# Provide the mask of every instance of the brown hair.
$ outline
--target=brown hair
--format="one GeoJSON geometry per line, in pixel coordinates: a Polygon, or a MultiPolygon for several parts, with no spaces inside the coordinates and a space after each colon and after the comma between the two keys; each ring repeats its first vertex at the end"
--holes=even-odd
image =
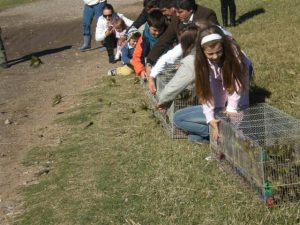
{"type": "Polygon", "coordinates": [[[213,98],[212,93],[210,88],[209,75],[209,69],[208,62],[203,49],[208,46],[212,46],[217,43],[221,43],[223,48],[223,55],[221,60],[222,78],[224,87],[230,94],[240,89],[245,91],[246,87],[246,82],[245,78],[247,70],[247,68],[243,60],[243,56],[240,48],[236,42],[230,38],[226,36],[223,32],[218,26],[212,25],[203,30],[198,32],[196,43],[195,71],[196,79],[195,78],[196,93],[198,95],[200,102],[204,103],[211,102],[213,98]],[[201,42],[204,37],[210,34],[215,34],[213,33],[221,35],[222,39],[212,41],[207,43],[202,46],[201,42]]]}
{"type": "Polygon", "coordinates": [[[197,36],[198,26],[192,23],[187,25],[180,31],[180,34],[179,39],[183,52],[183,57],[187,56],[195,46],[195,41],[197,36]]]}

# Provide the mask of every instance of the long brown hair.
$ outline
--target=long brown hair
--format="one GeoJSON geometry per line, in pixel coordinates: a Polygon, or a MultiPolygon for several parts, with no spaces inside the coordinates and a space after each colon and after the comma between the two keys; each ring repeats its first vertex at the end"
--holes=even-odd
{"type": "Polygon", "coordinates": [[[192,50],[195,46],[195,42],[197,37],[198,28],[199,27],[192,23],[184,27],[180,32],[179,38],[181,46],[183,52],[182,57],[184,57],[190,54],[192,50]]]}
{"type": "Polygon", "coordinates": [[[225,35],[221,29],[217,26],[213,25],[199,31],[197,36],[196,45],[195,70],[196,80],[195,78],[196,93],[201,103],[211,102],[213,99],[212,93],[210,88],[209,75],[209,67],[208,62],[203,49],[204,47],[213,45],[217,42],[221,43],[223,48],[223,53],[221,61],[222,76],[224,88],[231,94],[235,91],[241,91],[246,89],[246,81],[245,79],[247,70],[244,62],[243,61],[243,56],[240,48],[235,41],[225,35]],[[202,39],[209,34],[219,34],[223,39],[211,41],[207,43],[202,46],[201,43],[202,39]]]}

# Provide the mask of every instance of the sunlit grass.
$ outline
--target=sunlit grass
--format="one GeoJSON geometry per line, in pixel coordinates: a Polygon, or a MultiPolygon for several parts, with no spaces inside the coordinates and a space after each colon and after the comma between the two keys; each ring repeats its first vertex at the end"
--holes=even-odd
{"type": "Polygon", "coordinates": [[[38,1],[36,0],[0,0],[0,9],[3,9],[11,7],[22,4],[27,3],[33,2],[34,1],[38,1]]]}
{"type": "MultiPolygon", "coordinates": [[[[114,82],[107,76],[95,88],[82,94],[82,100],[80,106],[62,114],[56,123],[72,128],[70,133],[59,147],[34,148],[23,162],[26,167],[51,161],[50,173],[38,179],[38,183],[24,189],[25,205],[25,213],[18,218],[17,224],[39,225],[44,224],[160,224],[164,225],[201,224],[238,224],[300,224],[299,203],[285,203],[273,208],[267,208],[256,193],[235,177],[222,171],[216,162],[203,160],[210,152],[208,146],[193,145],[184,140],[171,140],[151,116],[151,112],[141,108],[139,104],[147,99],[139,84],[134,84],[134,77],[116,77],[114,82]],[[94,123],[85,129],[90,122],[94,123]]],[[[254,63],[256,74],[256,84],[272,94],[267,100],[270,104],[299,118],[299,44],[299,2],[292,0],[261,1],[257,0],[249,1],[237,0],[238,16],[262,7],[266,13],[259,14],[230,30],[254,63]]],[[[214,9],[219,14],[219,1],[204,0],[200,2],[214,9]]]]}

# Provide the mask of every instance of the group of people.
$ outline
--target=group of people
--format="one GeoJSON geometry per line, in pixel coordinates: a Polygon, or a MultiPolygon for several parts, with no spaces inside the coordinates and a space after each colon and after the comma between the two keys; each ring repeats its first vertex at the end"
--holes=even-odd
{"type": "MultiPolygon", "coordinates": [[[[135,21],[130,20],[122,14],[115,12],[113,6],[103,1],[97,1],[103,10],[102,15],[98,18],[95,37],[96,41],[101,41],[108,54],[109,63],[114,63],[121,58],[123,66],[108,71],[108,75],[126,75],[135,74],[148,83],[149,90],[152,94],[156,93],[155,79],[164,68],[166,64],[180,60],[180,64],[174,76],[158,97],[158,108],[162,111],[166,110],[168,103],[173,101],[179,93],[191,84],[195,86],[195,92],[199,100],[199,105],[182,109],[176,112],[173,119],[175,125],[188,133],[188,139],[193,142],[202,143],[209,143],[209,127],[211,127],[214,139],[219,138],[219,120],[215,118],[216,113],[222,110],[229,116],[236,116],[239,110],[249,106],[249,80],[253,71],[252,63],[229,32],[224,29],[227,25],[227,6],[231,7],[230,26],[235,26],[235,6],[233,0],[221,0],[222,5],[223,27],[220,26],[215,13],[212,9],[196,4],[195,0],[144,0],[144,7],[141,13],[135,21]],[[140,33],[139,28],[144,24],[144,30],[140,33]]],[[[85,32],[84,44],[81,49],[83,50],[90,46],[90,32],[85,32]]]]}

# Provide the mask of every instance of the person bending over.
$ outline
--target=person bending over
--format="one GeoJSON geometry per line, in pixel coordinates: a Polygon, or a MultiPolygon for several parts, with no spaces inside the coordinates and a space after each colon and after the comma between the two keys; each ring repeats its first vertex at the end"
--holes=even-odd
{"type": "Polygon", "coordinates": [[[137,76],[139,76],[143,79],[147,78],[146,77],[145,62],[149,52],[151,49],[155,44],[160,36],[164,31],[166,27],[166,24],[165,19],[162,13],[158,10],[153,10],[155,11],[150,12],[147,19],[147,23],[145,24],[145,28],[143,32],[143,34],[139,39],[133,54],[132,63],[137,76]]]}
{"type": "Polygon", "coordinates": [[[211,26],[199,33],[196,43],[195,74],[195,81],[196,93],[202,105],[190,107],[177,111],[174,115],[174,122],[176,126],[189,133],[189,140],[201,143],[208,143],[209,137],[209,124],[213,130],[213,138],[218,140],[219,134],[218,125],[220,121],[216,119],[215,114],[220,111],[224,111],[229,117],[238,114],[238,110],[248,107],[249,103],[249,77],[252,66],[250,61],[241,50],[237,43],[232,39],[225,35],[219,27],[215,26],[211,26]]]}

